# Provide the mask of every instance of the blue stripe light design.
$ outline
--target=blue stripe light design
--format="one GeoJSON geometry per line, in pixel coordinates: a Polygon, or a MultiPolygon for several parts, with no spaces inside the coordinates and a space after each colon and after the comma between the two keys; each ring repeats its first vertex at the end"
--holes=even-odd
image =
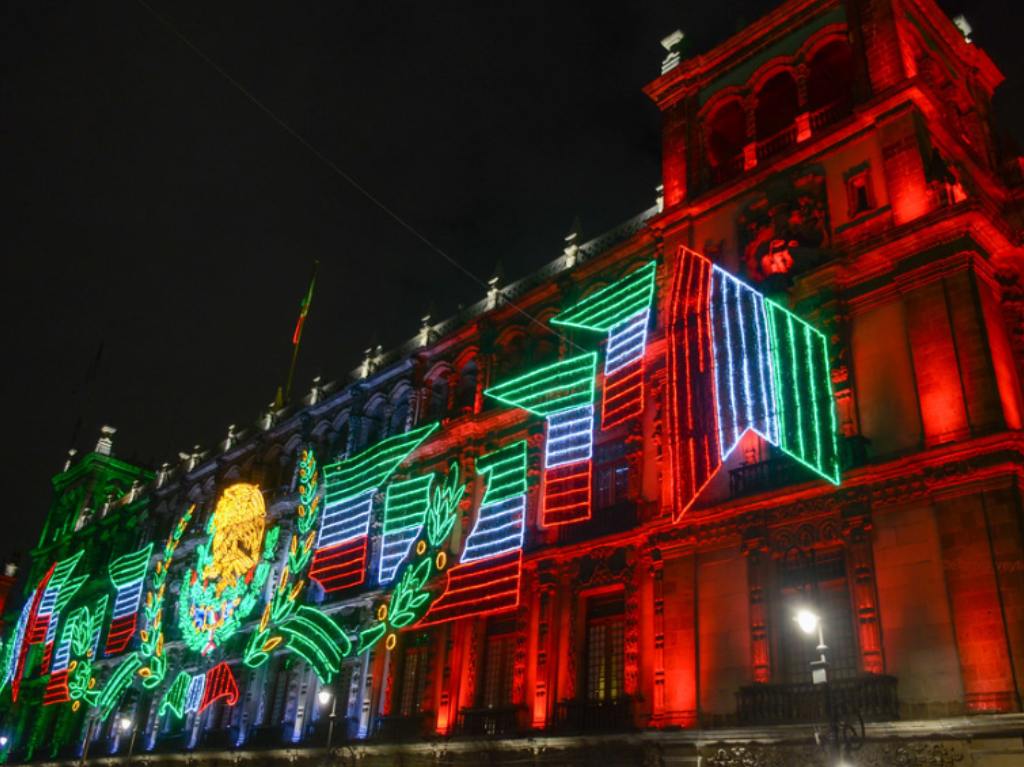
{"type": "Polygon", "coordinates": [[[589,460],[592,454],[593,415],[593,405],[587,405],[547,415],[547,437],[545,447],[545,468],[551,468],[589,460]]]}
{"type": "Polygon", "coordinates": [[[143,587],[143,581],[140,580],[118,589],[112,613],[112,619],[115,620],[131,615],[137,611],[141,598],[143,587]]]}
{"type": "Polygon", "coordinates": [[[376,489],[370,489],[351,497],[337,500],[330,503],[325,508],[317,543],[318,549],[334,546],[368,534],[373,500],[376,489]]]}
{"type": "Polygon", "coordinates": [[[493,557],[513,551],[522,547],[524,538],[527,483],[527,445],[523,439],[480,457],[476,462],[476,470],[487,482],[476,521],[468,537],[460,562],[465,563],[493,557]]]}
{"type": "Polygon", "coordinates": [[[381,585],[389,584],[394,578],[398,569],[407,556],[423,525],[434,475],[433,473],[389,485],[386,493],[384,519],[379,566],[378,580],[381,585]]]}
{"type": "Polygon", "coordinates": [[[466,546],[460,561],[464,563],[488,558],[523,547],[525,508],[525,496],[521,495],[481,507],[475,524],[467,539],[466,546]]]}
{"type": "Polygon", "coordinates": [[[774,445],[779,443],[778,419],[776,411],[772,358],[764,299],[762,295],[715,265],[713,269],[710,304],[715,364],[715,384],[718,415],[720,451],[725,460],[749,428],[774,445]]]}
{"type": "Polygon", "coordinates": [[[643,357],[645,351],[650,309],[647,308],[616,325],[609,330],[605,364],[605,376],[610,375],[625,366],[643,357]]]}

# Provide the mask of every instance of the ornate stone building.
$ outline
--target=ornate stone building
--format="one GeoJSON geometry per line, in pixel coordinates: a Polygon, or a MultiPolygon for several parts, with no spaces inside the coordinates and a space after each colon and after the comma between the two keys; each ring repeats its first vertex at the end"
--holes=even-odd
{"type": "MultiPolygon", "coordinates": [[[[1021,501],[1024,337],[1019,160],[1002,154],[994,136],[989,100],[1003,75],[930,0],[790,0],[711,51],[687,59],[678,34],[666,38],[663,73],[644,90],[663,113],[663,199],[615,231],[585,243],[571,240],[563,255],[529,279],[494,287],[480,303],[444,323],[425,322],[416,337],[396,351],[369,350],[350,382],[316,383],[302,403],[268,412],[252,428],[230,428],[225,442],[149,472],[112,457],[111,434],[54,479],[55,498],[29,571],[22,652],[4,655],[19,700],[4,693],[2,729],[12,759],[75,760],[88,742],[89,758],[180,760],[354,764],[504,764],[783,765],[846,762],[861,765],[1009,765],[1024,762],[1021,707],[1024,661],[1024,520],[1021,501]],[[183,567],[204,552],[203,526],[173,537],[186,508],[209,525],[225,488],[242,483],[260,487],[268,521],[297,552],[314,550],[295,504],[310,511],[309,455],[325,464],[322,520],[304,599],[339,630],[382,625],[379,645],[350,633],[329,661],[287,652],[296,640],[249,649],[292,574],[285,547],[258,573],[259,548],[248,553],[258,606],[239,618],[238,642],[225,635],[189,656],[187,641],[168,628],[166,654],[193,680],[224,666],[237,689],[178,707],[138,684],[116,699],[44,705],[55,671],[43,623],[46,580],[80,550],[76,573],[96,573],[152,540],[179,552],[151,558],[173,596],[208,575],[183,567]],[[393,542],[414,546],[394,525],[395,487],[409,488],[424,471],[468,480],[452,503],[458,522],[438,550],[427,611],[402,627],[395,595],[409,570],[389,565],[393,542]],[[401,443],[394,483],[352,480],[356,463],[401,443]],[[803,608],[820,617],[829,684],[811,683],[820,650],[792,619],[803,608]],[[497,463],[522,459],[522,485],[497,498],[497,463]],[[359,518],[363,535],[332,538],[331,526],[359,518]],[[638,294],[649,278],[650,302],[615,314],[638,294]],[[514,528],[511,544],[494,530],[514,528]]],[[[94,652],[96,689],[108,689],[122,654],[94,652]]],[[[124,646],[153,666],[149,620],[124,646]]],[[[110,591],[104,576],[80,584],[74,605],[110,591]]],[[[171,600],[165,615],[177,628],[183,603],[171,600]]]]}

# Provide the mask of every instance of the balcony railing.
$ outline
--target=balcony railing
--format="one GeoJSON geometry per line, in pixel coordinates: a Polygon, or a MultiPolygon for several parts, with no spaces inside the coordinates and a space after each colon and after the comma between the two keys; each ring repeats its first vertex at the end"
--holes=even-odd
{"type": "Polygon", "coordinates": [[[488,736],[511,737],[522,733],[525,729],[525,718],[528,711],[522,706],[507,706],[495,708],[461,709],[456,725],[456,734],[461,735],[481,737],[488,736]]]}
{"type": "Polygon", "coordinates": [[[757,142],[757,156],[758,164],[772,156],[781,152],[797,143],[797,127],[795,123],[787,128],[769,137],[762,139],[757,142]]]}
{"type": "Polygon", "coordinates": [[[852,110],[852,105],[848,99],[841,99],[816,110],[810,114],[810,126],[812,133],[817,133],[822,129],[836,122],[849,115],[852,110]]]}
{"type": "Polygon", "coordinates": [[[407,716],[390,716],[380,717],[376,720],[373,734],[375,738],[385,741],[403,741],[420,739],[430,735],[434,714],[427,712],[407,716]]]}
{"type": "MultiPolygon", "coordinates": [[[[743,687],[737,694],[739,724],[752,725],[768,725],[788,723],[811,723],[827,721],[826,685],[802,684],[760,684],[743,687]]],[[[835,681],[830,684],[833,704],[840,717],[846,718],[860,716],[866,721],[885,721],[897,719],[899,712],[896,677],[882,675],[864,675],[856,678],[835,681]]]]}
{"type": "Polygon", "coordinates": [[[563,545],[576,543],[595,538],[628,531],[636,526],[638,519],[637,506],[635,502],[629,501],[622,501],[613,505],[593,508],[591,519],[576,524],[560,526],[558,537],[559,544],[563,545]]]}
{"type": "Polygon", "coordinates": [[[557,706],[555,727],[564,732],[610,732],[631,730],[635,728],[634,705],[632,698],[622,697],[605,701],[561,701],[557,706]]]}
{"type": "Polygon", "coordinates": [[[768,491],[811,480],[816,475],[798,462],[786,457],[776,457],[761,462],[744,465],[730,471],[730,496],[737,497],[768,491]]]}
{"type": "MultiPolygon", "coordinates": [[[[757,165],[784,151],[851,114],[852,104],[848,98],[841,98],[808,114],[803,112],[793,124],[773,135],[757,140],[755,145],[757,165]],[[801,136],[797,125],[801,120],[805,122],[805,130],[810,133],[801,136]]],[[[741,176],[747,169],[745,153],[741,152],[731,158],[713,165],[709,163],[706,168],[702,186],[704,192],[741,176]]]]}

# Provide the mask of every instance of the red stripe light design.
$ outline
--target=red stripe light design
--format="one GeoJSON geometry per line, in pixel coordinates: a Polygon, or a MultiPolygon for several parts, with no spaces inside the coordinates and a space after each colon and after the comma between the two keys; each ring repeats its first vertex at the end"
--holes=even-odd
{"type": "Polygon", "coordinates": [[[214,702],[224,699],[227,706],[234,706],[239,701],[239,692],[236,681],[230,668],[226,662],[221,662],[209,670],[206,674],[206,680],[202,698],[198,711],[201,713],[214,702]]]}
{"type": "Polygon", "coordinates": [[[640,357],[605,376],[602,401],[602,416],[601,425],[602,429],[608,429],[623,423],[631,418],[639,416],[643,412],[644,402],[644,388],[643,384],[644,358],[640,357]]]}
{"type": "Polygon", "coordinates": [[[365,535],[355,539],[332,546],[319,549],[315,552],[309,571],[310,579],[317,582],[328,594],[363,584],[365,578],[368,540],[365,535]]]}
{"type": "Polygon", "coordinates": [[[485,615],[518,607],[522,564],[522,551],[518,549],[502,555],[455,566],[449,572],[445,591],[432,605],[424,617],[415,627],[419,628],[473,615],[485,615]]]}
{"type": "Polygon", "coordinates": [[[66,669],[51,674],[46,686],[43,699],[43,705],[46,706],[69,702],[70,698],[67,682],[68,672],[66,669]]]}
{"type": "Polygon", "coordinates": [[[135,632],[137,624],[137,613],[134,613],[115,619],[111,622],[111,626],[105,646],[105,655],[111,655],[116,654],[124,650],[128,645],[135,632]]]}
{"type": "Polygon", "coordinates": [[[543,477],[543,494],[542,527],[550,527],[583,521],[589,519],[591,514],[592,474],[592,460],[587,460],[562,466],[545,469],[543,477]]]}
{"type": "Polygon", "coordinates": [[[669,394],[675,401],[674,406],[667,407],[672,438],[667,442],[671,446],[673,485],[675,489],[674,521],[679,521],[702,490],[721,466],[714,381],[714,364],[709,311],[709,301],[712,270],[711,261],[688,249],[680,248],[678,265],[673,281],[670,303],[673,320],[669,326],[669,394]]]}

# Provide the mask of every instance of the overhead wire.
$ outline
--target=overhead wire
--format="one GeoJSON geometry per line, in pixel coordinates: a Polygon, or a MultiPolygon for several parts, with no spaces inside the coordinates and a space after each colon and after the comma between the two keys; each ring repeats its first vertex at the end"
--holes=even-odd
{"type": "Polygon", "coordinates": [[[151,6],[146,0],[135,0],[140,5],[183,44],[215,71],[280,128],[375,206],[429,249],[472,280],[488,290],[496,290],[502,300],[531,322],[552,333],[579,351],[585,351],[579,345],[556,329],[543,322],[510,298],[502,289],[482,279],[429,239],[300,133],[187,37],[171,20],[151,6]]]}

